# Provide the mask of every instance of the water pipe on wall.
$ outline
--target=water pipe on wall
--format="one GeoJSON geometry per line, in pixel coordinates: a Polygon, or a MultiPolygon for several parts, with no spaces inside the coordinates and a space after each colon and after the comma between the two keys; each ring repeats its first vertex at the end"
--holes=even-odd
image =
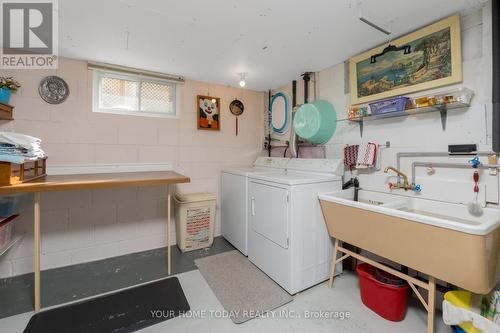
{"type": "MultiPolygon", "coordinates": [[[[302,74],[302,75],[304,83],[304,104],[307,104],[309,99],[309,83],[311,78],[311,74],[313,73],[307,72],[306,72],[302,74]]],[[[298,138],[295,134],[295,132],[292,133],[295,135],[295,141],[296,143],[294,148],[296,148],[295,155],[298,159],[299,155],[299,152],[300,146],[298,142],[298,138]]]]}
{"type": "Polygon", "coordinates": [[[268,153],[268,157],[271,157],[271,152],[272,148],[271,143],[271,128],[272,124],[271,111],[271,90],[269,90],[268,93],[268,118],[269,116],[268,123],[269,128],[268,137],[268,143],[267,147],[268,153]]]}
{"type": "Polygon", "coordinates": [[[304,83],[304,104],[307,104],[309,99],[309,84],[311,77],[310,78],[311,73],[307,72],[306,72],[303,74],[302,75],[304,83]]]}
{"type": "Polygon", "coordinates": [[[492,2],[492,71],[493,75],[492,80],[492,97],[493,129],[492,148],[496,153],[500,153],[500,1],[494,0],[492,2]]]}
{"type": "MultiPolygon", "coordinates": [[[[457,163],[435,162],[424,162],[416,161],[412,163],[411,183],[415,183],[416,173],[416,167],[423,167],[434,168],[432,167],[441,168],[451,168],[468,169],[472,169],[472,167],[468,162],[467,164],[463,163],[457,163]]],[[[481,169],[499,169],[500,165],[485,164],[481,164],[476,168],[481,169]]]]}
{"type": "MultiPolygon", "coordinates": [[[[449,152],[398,152],[396,155],[397,162],[396,167],[399,171],[400,170],[401,164],[401,158],[406,157],[446,157],[450,156],[449,152]]],[[[488,156],[494,154],[493,152],[489,151],[479,151],[469,155],[480,156],[488,156]]],[[[455,156],[461,156],[459,155],[452,155],[455,156]]]]}
{"type": "MultiPolygon", "coordinates": [[[[450,156],[449,152],[398,152],[396,155],[397,162],[396,163],[396,168],[401,171],[401,158],[406,157],[446,157],[450,156]]],[[[493,154],[495,153],[491,152],[481,151],[482,152],[477,152],[470,155],[481,156],[488,156],[493,154]]],[[[398,182],[400,181],[400,177],[398,175],[398,182]]],[[[452,155],[455,156],[460,156],[458,155],[452,155]]]]}
{"type": "Polygon", "coordinates": [[[295,111],[295,108],[297,104],[296,101],[297,85],[297,81],[293,79],[292,84],[292,101],[291,116],[290,135],[289,146],[292,159],[293,158],[297,158],[298,156],[298,138],[293,127],[295,111]]]}

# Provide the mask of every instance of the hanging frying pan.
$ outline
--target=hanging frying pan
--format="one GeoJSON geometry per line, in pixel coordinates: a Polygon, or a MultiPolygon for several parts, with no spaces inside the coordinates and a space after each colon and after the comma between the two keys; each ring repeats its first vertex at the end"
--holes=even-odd
{"type": "Polygon", "coordinates": [[[243,104],[240,100],[236,99],[230,103],[229,108],[231,113],[236,116],[235,124],[236,130],[236,137],[238,134],[239,129],[238,116],[239,116],[243,113],[244,109],[244,105],[243,104]]]}

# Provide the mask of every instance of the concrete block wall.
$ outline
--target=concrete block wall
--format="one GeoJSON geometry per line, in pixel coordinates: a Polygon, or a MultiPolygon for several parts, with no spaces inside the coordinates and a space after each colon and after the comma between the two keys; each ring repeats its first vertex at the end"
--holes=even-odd
{"type": "MultiPolygon", "coordinates": [[[[363,137],[360,136],[359,125],[354,122],[347,121],[347,109],[350,104],[350,95],[345,93],[344,88],[345,76],[344,63],[337,64],[318,72],[311,84],[311,90],[317,90],[317,98],[326,100],[332,103],[336,110],[338,120],[336,133],[325,146],[327,158],[343,158],[343,148],[348,145],[372,142],[383,145],[389,140],[391,148],[381,147],[381,166],[396,166],[396,152],[412,152],[429,151],[446,152],[449,144],[477,143],[480,151],[492,151],[491,134],[492,127],[491,90],[491,65],[492,61],[491,44],[491,9],[489,1],[481,9],[466,13],[461,16],[463,83],[453,86],[436,89],[442,91],[462,87],[473,89],[474,95],[470,108],[450,110],[448,114],[446,131],[442,130],[439,112],[403,117],[366,121],[364,125],[363,137]]],[[[455,202],[468,203],[473,197],[472,171],[467,169],[438,169],[435,175],[428,176],[424,167],[416,171],[417,183],[423,183],[424,190],[418,195],[423,198],[449,200],[455,202]]],[[[394,174],[388,175],[381,170],[369,170],[360,172],[361,187],[367,190],[388,191],[387,183],[395,181],[394,174]]],[[[482,200],[498,205],[500,182],[498,175],[489,175],[487,170],[482,170],[480,176],[482,200]]],[[[409,175],[411,171],[411,162],[416,161],[432,161],[466,163],[471,157],[416,158],[402,159],[401,169],[409,175]]],[[[298,103],[302,103],[303,83],[298,79],[298,103]]],[[[273,91],[283,91],[291,95],[291,84],[273,91]]],[[[412,192],[398,191],[403,195],[416,195],[412,192]]],[[[433,93],[428,91],[414,95],[433,93]]],[[[486,164],[488,159],[482,158],[486,164]]]]}
{"type": "MultiPolygon", "coordinates": [[[[359,124],[347,121],[339,121],[336,134],[326,146],[328,158],[342,158],[345,144],[364,144],[374,142],[383,146],[389,140],[391,148],[381,147],[382,170],[360,171],[360,182],[363,188],[379,191],[388,191],[387,183],[395,180],[394,174],[384,174],[382,169],[386,166],[396,166],[396,153],[430,151],[447,152],[449,144],[476,143],[480,151],[492,151],[491,134],[492,125],[491,118],[491,16],[490,4],[486,3],[484,7],[461,17],[463,83],[454,86],[440,88],[436,91],[444,91],[460,87],[467,87],[475,93],[470,107],[448,111],[446,131],[442,130],[440,112],[404,117],[374,120],[365,122],[364,126],[363,137],[360,136],[359,124]]],[[[424,189],[419,197],[464,203],[470,202],[473,197],[472,171],[467,169],[437,169],[435,175],[427,175],[424,167],[416,170],[417,182],[422,184],[424,189]]],[[[329,100],[336,107],[338,119],[346,119],[350,96],[344,93],[344,64],[338,64],[320,72],[318,80],[319,98],[329,100]]],[[[481,200],[499,204],[499,176],[489,175],[488,170],[480,170],[481,195],[486,194],[486,198],[481,200]]],[[[402,159],[401,169],[409,175],[412,161],[466,163],[471,157],[448,157],[438,158],[417,157],[402,159]]],[[[404,195],[416,195],[412,192],[400,193],[404,195]]],[[[413,94],[417,95],[433,92],[429,91],[413,94]]],[[[483,163],[487,163],[487,158],[482,158],[483,163]]]]}
{"type": "MultiPolygon", "coordinates": [[[[171,192],[214,192],[220,203],[220,170],[225,166],[250,165],[259,153],[263,136],[262,119],[264,104],[264,93],[187,80],[185,84],[178,87],[178,118],[170,119],[93,113],[91,107],[92,72],[88,70],[85,61],[61,58],[58,70],[29,70],[3,71],[1,75],[14,76],[23,86],[13,97],[11,103],[15,106],[14,121],[0,121],[0,130],[10,130],[39,137],[43,140],[43,146],[49,157],[48,166],[69,165],[138,163],[169,163],[177,171],[191,177],[191,183],[172,187],[171,192]],[[196,130],[196,98],[198,94],[221,97],[221,131],[196,130]],[[70,95],[65,103],[58,105],[48,105],[38,96],[38,82],[47,75],[57,75],[65,79],[70,88],[70,95]],[[227,107],[234,98],[242,100],[245,105],[245,111],[239,118],[240,126],[239,135],[235,136],[235,119],[227,107]]],[[[42,269],[46,269],[111,257],[166,246],[165,205],[166,187],[148,187],[106,190],[42,193],[42,269]]],[[[19,232],[25,233],[23,239],[4,255],[0,257],[0,278],[13,276],[33,271],[32,209],[21,215],[15,225],[19,232]]],[[[220,235],[220,215],[217,210],[215,234],[220,235]]],[[[170,238],[175,242],[175,227],[170,238]]]]}

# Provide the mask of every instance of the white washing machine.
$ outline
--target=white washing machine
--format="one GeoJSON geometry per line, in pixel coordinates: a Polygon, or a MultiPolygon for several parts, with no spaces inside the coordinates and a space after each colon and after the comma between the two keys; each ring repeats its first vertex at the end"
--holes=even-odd
{"type": "MultiPolygon", "coordinates": [[[[341,172],[343,165],[341,160],[327,159],[291,159],[287,166],[286,172],[271,172],[249,175],[248,186],[248,193],[250,209],[249,220],[248,251],[248,259],[252,262],[292,295],[328,279],[333,245],[333,241],[329,236],[318,199],[318,194],[330,191],[341,190],[342,184],[341,172]]],[[[339,264],[336,268],[337,274],[342,270],[339,264]]]]}
{"type": "Polygon", "coordinates": [[[253,167],[222,169],[221,186],[221,218],[222,236],[227,240],[242,253],[246,256],[248,251],[248,177],[253,174],[269,172],[284,172],[286,166],[290,158],[262,157],[258,157],[254,163],[253,167]]]}

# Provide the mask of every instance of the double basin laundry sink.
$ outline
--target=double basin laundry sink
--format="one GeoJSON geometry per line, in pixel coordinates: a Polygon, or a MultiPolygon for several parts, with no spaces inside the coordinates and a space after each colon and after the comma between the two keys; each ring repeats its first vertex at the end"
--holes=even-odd
{"type": "Polygon", "coordinates": [[[350,189],[319,195],[321,205],[329,233],[333,237],[361,248],[428,275],[479,294],[488,293],[500,280],[500,210],[491,208],[483,208],[483,214],[479,217],[471,215],[465,205],[456,204],[379,192],[360,190],[358,194],[358,201],[353,200],[354,190],[350,189]]]}

